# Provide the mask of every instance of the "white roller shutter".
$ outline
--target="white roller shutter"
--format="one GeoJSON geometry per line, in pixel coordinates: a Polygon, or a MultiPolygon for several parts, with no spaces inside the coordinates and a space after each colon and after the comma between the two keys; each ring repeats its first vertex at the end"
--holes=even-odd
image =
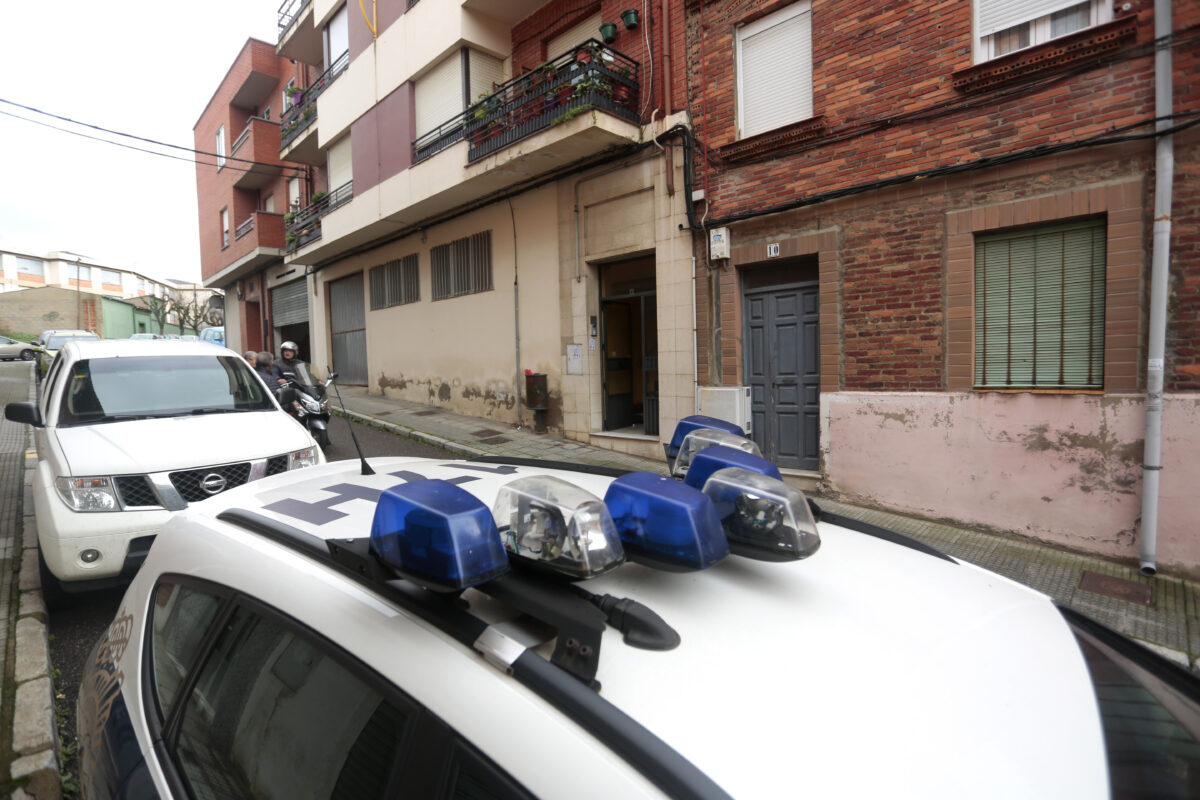
{"type": "Polygon", "coordinates": [[[975,0],[976,18],[976,37],[988,36],[1022,23],[1028,22],[1067,8],[1080,4],[1080,0],[975,0]]]}
{"type": "Polygon", "coordinates": [[[456,50],[418,80],[415,87],[415,104],[416,132],[418,137],[433,130],[461,113],[464,109],[462,91],[461,52],[456,50]]]}
{"type": "Polygon", "coordinates": [[[804,2],[795,4],[738,29],[738,59],[737,92],[740,139],[812,117],[812,60],[810,3],[804,2]]]}
{"type": "Polygon", "coordinates": [[[270,289],[273,326],[277,328],[292,324],[307,322],[309,318],[308,302],[305,279],[301,279],[270,289]]]}
{"type": "Polygon", "coordinates": [[[547,58],[552,59],[570,51],[579,44],[588,39],[600,40],[599,28],[603,20],[601,14],[597,13],[582,20],[551,39],[547,41],[547,58]]]}
{"type": "Polygon", "coordinates": [[[331,191],[340,187],[352,180],[351,136],[345,136],[330,147],[327,152],[327,170],[329,186],[331,191]]]}
{"type": "Polygon", "coordinates": [[[503,64],[502,60],[483,52],[472,50],[470,54],[470,89],[469,102],[474,103],[481,94],[490,94],[494,91],[494,87],[505,82],[503,64]]]}

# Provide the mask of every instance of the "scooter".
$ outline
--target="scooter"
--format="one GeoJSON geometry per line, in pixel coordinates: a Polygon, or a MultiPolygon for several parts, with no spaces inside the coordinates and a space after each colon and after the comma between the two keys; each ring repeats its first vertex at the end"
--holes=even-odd
{"type": "Polygon", "coordinates": [[[282,373],[287,383],[281,386],[279,393],[279,401],[283,409],[305,426],[319,446],[323,448],[329,446],[328,423],[330,416],[327,388],[335,381],[338,373],[331,373],[323,385],[315,380],[304,364],[297,364],[297,372],[286,371],[282,373]]]}

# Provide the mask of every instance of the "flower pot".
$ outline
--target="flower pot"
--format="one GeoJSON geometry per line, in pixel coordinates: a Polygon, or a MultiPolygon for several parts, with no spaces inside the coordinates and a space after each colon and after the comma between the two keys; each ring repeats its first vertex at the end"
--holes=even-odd
{"type": "Polygon", "coordinates": [[[577,63],[584,64],[591,63],[593,55],[591,49],[587,47],[580,47],[575,54],[575,59],[577,63]]]}
{"type": "Polygon", "coordinates": [[[617,29],[615,24],[610,22],[605,22],[600,25],[599,29],[602,40],[606,43],[610,44],[615,41],[617,29]]]}
{"type": "Polygon", "coordinates": [[[629,9],[622,12],[621,17],[623,23],[627,29],[632,30],[637,28],[639,21],[639,12],[635,9],[629,9]]]}

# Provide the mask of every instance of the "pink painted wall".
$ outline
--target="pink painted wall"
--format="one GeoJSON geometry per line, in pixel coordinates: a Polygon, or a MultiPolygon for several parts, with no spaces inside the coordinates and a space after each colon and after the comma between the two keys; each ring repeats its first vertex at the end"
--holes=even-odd
{"type": "MultiPolygon", "coordinates": [[[[839,393],[822,395],[822,455],[829,488],[847,498],[895,510],[1029,536],[1078,550],[1125,559],[1137,559],[1140,521],[1144,423],[1143,397],[1133,396],[929,393],[839,393]]],[[[1200,575],[1200,406],[1200,396],[1189,394],[1164,397],[1164,436],[1157,553],[1160,571],[1200,575]]]]}

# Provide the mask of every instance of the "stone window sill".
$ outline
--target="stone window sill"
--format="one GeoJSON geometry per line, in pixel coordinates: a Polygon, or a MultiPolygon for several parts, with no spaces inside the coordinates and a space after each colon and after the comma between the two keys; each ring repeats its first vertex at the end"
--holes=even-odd
{"type": "Polygon", "coordinates": [[[778,152],[820,138],[825,134],[826,124],[823,116],[816,116],[808,119],[727,144],[715,149],[716,153],[721,160],[732,163],[778,152]]]}

